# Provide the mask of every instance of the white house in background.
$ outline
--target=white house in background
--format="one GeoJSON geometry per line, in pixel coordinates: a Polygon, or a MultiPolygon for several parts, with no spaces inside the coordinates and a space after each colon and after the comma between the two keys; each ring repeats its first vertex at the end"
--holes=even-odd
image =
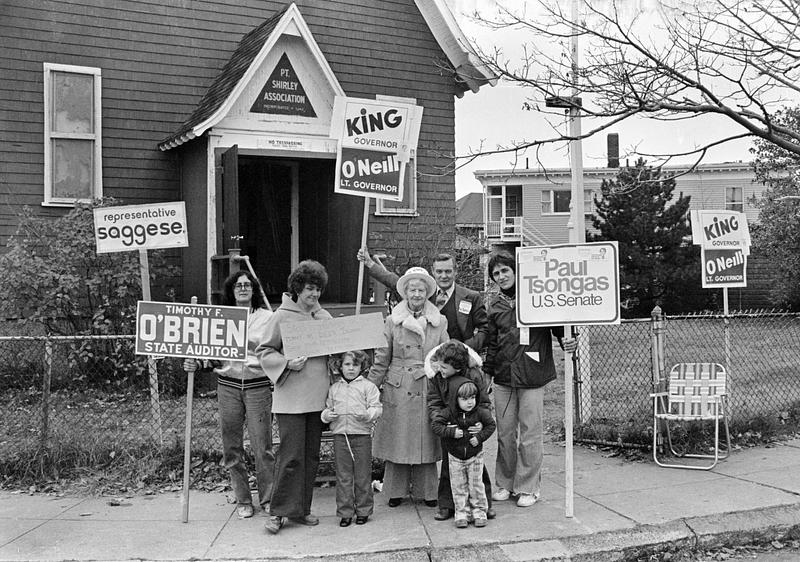
{"type": "MultiPolygon", "coordinates": [[[[482,183],[484,196],[484,230],[487,243],[493,247],[512,248],[521,245],[549,245],[570,242],[568,229],[571,195],[571,171],[567,169],[536,170],[532,169],[477,170],[474,175],[482,183]]],[[[754,182],[752,164],[738,162],[734,163],[703,164],[687,174],[685,166],[664,166],[662,175],[683,174],[676,178],[675,198],[681,193],[691,196],[691,209],[728,209],[746,213],[749,223],[757,220],[758,210],[747,202],[754,195],[760,195],[763,186],[754,182]]],[[[592,228],[588,219],[594,209],[593,198],[599,195],[602,180],[616,179],[618,168],[584,169],[584,197],[586,213],[586,226],[592,228]]]]}

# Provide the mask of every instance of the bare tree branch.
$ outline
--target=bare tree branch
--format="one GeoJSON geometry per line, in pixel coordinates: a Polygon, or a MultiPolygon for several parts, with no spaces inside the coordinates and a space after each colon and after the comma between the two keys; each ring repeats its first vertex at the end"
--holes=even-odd
{"type": "MultiPolygon", "coordinates": [[[[541,101],[570,92],[576,84],[582,99],[581,114],[590,124],[586,133],[574,138],[564,134],[513,143],[480,154],[510,153],[516,156],[530,148],[588,138],[632,118],[666,121],[695,118],[704,115],[718,115],[737,125],[742,131],[712,140],[689,152],[658,155],[664,157],[694,155],[702,159],[710,148],[747,137],[767,141],[792,154],[800,155],[800,132],[775,119],[776,112],[800,98],[800,4],[794,0],[660,0],[649,13],[630,8],[633,3],[620,0],[580,0],[582,7],[580,21],[573,21],[562,0],[542,0],[519,7],[518,1],[500,0],[497,14],[491,17],[475,14],[475,19],[491,28],[523,30],[529,37],[518,60],[511,60],[499,49],[479,51],[479,56],[501,79],[532,90],[525,109],[555,116],[541,101]],[[574,36],[580,37],[583,59],[576,76],[566,45],[574,36]]],[[[473,151],[461,159],[470,162],[479,154],[473,151]]],[[[645,152],[635,153],[640,156],[654,156],[645,152]]]]}

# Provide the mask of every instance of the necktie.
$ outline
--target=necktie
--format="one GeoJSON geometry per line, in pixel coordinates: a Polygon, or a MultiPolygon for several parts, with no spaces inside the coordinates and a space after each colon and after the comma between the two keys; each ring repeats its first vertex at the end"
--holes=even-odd
{"type": "Polygon", "coordinates": [[[436,304],[437,308],[441,309],[446,303],[448,299],[447,298],[447,294],[444,290],[439,289],[437,293],[435,304],[436,304]]]}

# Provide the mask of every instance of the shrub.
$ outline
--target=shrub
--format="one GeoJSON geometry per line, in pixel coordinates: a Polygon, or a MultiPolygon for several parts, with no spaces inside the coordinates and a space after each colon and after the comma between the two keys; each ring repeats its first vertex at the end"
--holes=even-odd
{"type": "MultiPolygon", "coordinates": [[[[135,333],[136,304],[142,293],[138,252],[96,254],[92,212],[95,207],[118,204],[114,199],[107,198],[88,204],[78,204],[64,216],[55,219],[36,216],[28,206],[20,213],[18,229],[9,242],[7,253],[0,257],[0,313],[7,318],[16,318],[19,329],[57,335],[106,335],[135,333]]],[[[120,353],[126,342],[83,340],[72,345],[67,362],[80,381],[91,377],[104,381],[126,382],[137,373],[137,363],[131,353],[120,353]]],[[[169,279],[178,275],[178,269],[166,263],[162,252],[149,252],[150,278],[169,279]]]]}

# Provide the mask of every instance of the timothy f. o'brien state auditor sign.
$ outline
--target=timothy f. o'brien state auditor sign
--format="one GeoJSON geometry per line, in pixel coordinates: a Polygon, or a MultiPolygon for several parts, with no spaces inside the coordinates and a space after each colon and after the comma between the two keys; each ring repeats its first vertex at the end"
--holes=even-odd
{"type": "Polygon", "coordinates": [[[517,289],[517,321],[520,326],[546,326],[568,324],[615,324],[620,322],[619,282],[618,269],[618,244],[613,242],[559,245],[547,247],[523,247],[517,249],[516,285],[517,289]]]}

